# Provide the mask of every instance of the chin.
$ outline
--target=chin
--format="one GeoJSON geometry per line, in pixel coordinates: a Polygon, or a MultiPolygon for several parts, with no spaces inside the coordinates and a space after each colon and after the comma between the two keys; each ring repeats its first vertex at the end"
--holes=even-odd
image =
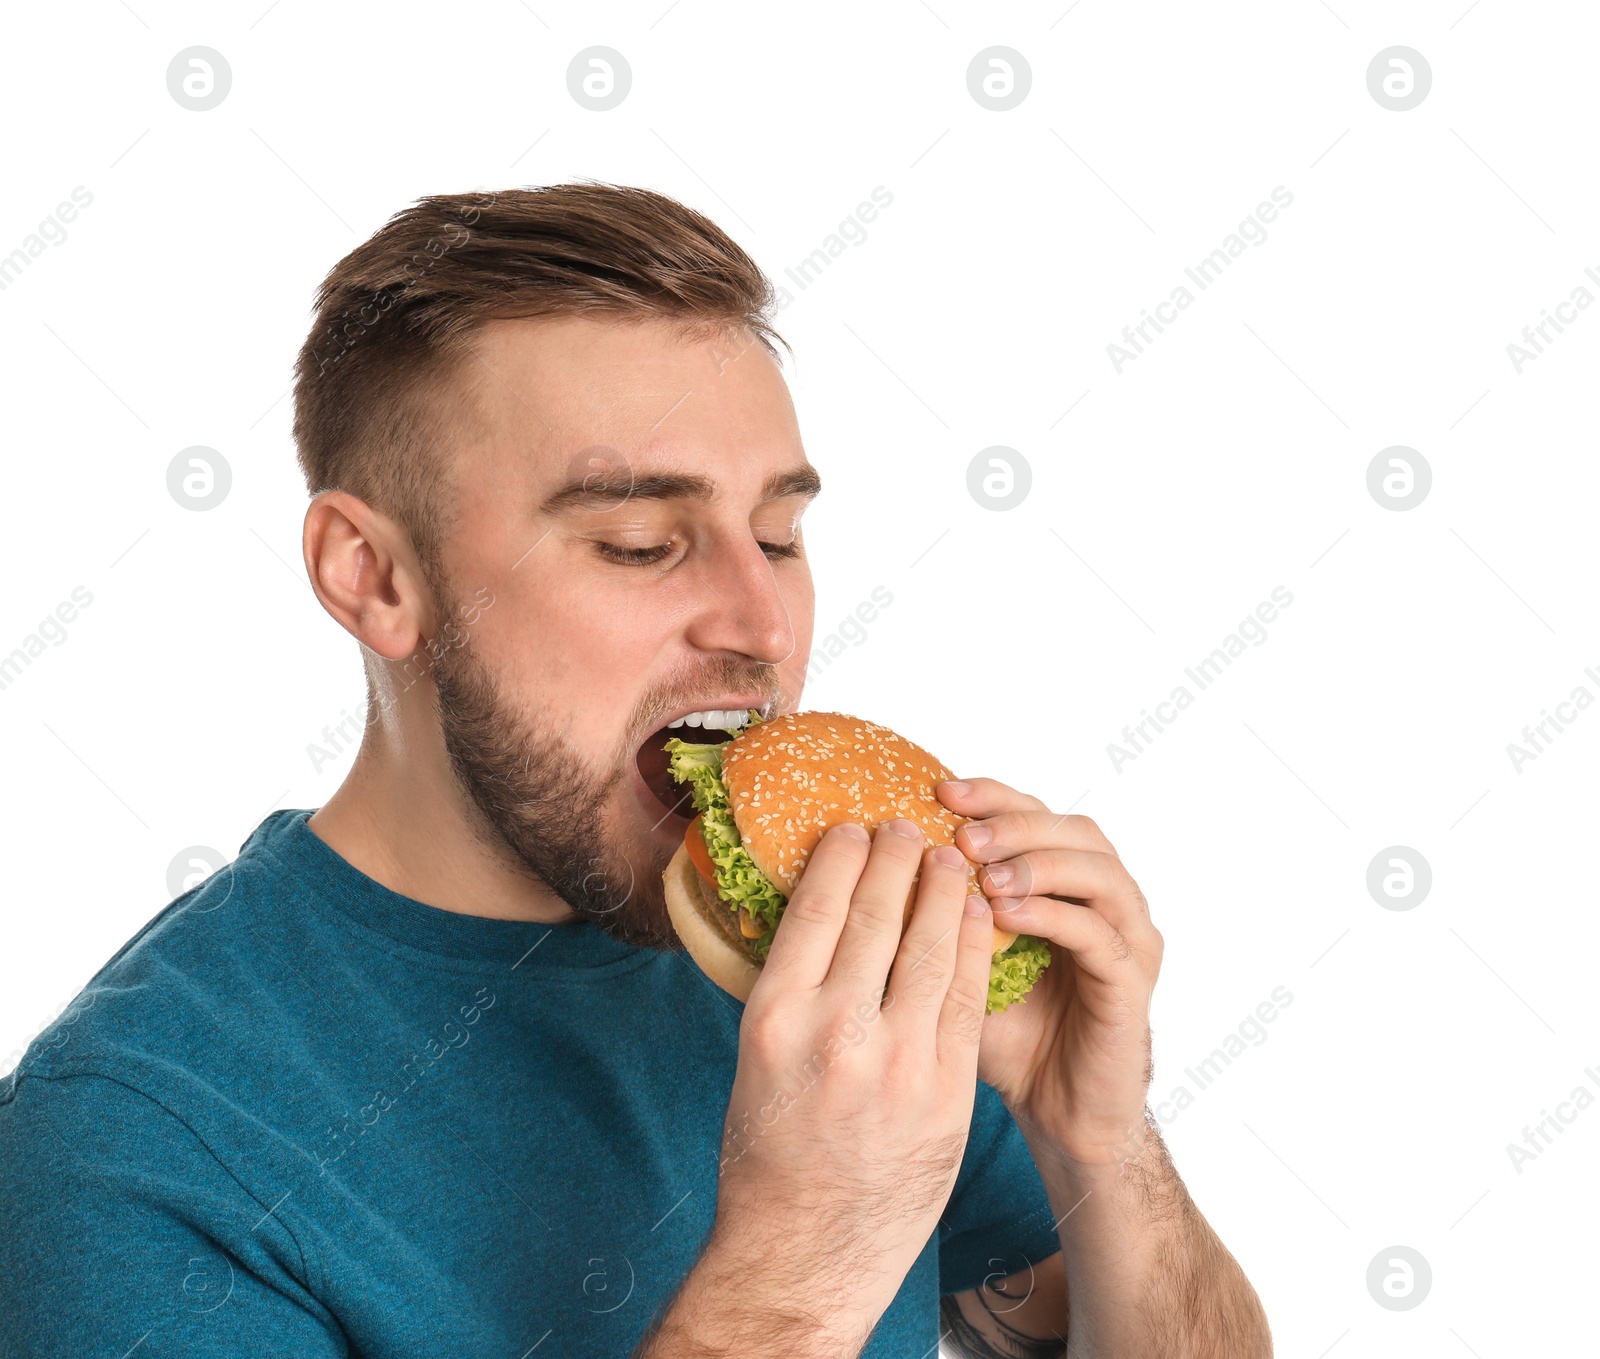
{"type": "Polygon", "coordinates": [[[608,819],[607,825],[617,827],[617,833],[606,838],[615,857],[610,868],[627,876],[628,888],[621,899],[604,906],[593,901],[585,905],[568,900],[578,914],[608,934],[631,945],[669,951],[682,950],[667,909],[663,877],[668,863],[681,845],[686,820],[674,817],[671,827],[651,829],[653,820],[660,816],[659,810],[640,824],[640,812],[630,807],[627,815],[608,819]]]}

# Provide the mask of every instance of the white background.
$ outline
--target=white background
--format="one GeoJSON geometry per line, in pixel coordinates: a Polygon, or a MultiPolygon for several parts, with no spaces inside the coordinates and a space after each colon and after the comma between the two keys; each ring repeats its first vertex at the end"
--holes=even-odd
{"type": "Polygon", "coordinates": [[[1282,1355],[1505,1356],[1550,1352],[1588,1336],[1600,1111],[1587,1109],[1519,1173],[1506,1149],[1600,1067],[1595,995],[1594,772],[1600,713],[1589,708],[1519,772],[1506,747],[1600,665],[1593,601],[1595,307],[1518,373],[1505,348],[1600,267],[1600,210],[1593,179],[1595,17],[1589,6],[1287,0],[1254,4],[821,4],[775,12],[698,0],[605,6],[494,0],[463,7],[101,2],[8,11],[0,255],[17,247],[81,184],[94,202],[0,294],[6,438],[1,655],[81,585],[94,601],[0,696],[5,891],[0,1053],[21,1048],[167,899],[168,864],[189,845],[232,853],[269,809],[325,802],[350,758],[314,770],[306,747],[364,696],[356,647],[317,606],[298,563],[304,490],[293,461],[287,390],[315,284],[336,260],[417,195],[592,177],[667,191],[717,219],[780,282],[880,185],[894,202],[779,318],[806,443],[828,486],[808,520],[821,638],[878,585],[894,600],[807,696],[899,727],[965,773],[988,772],[1099,820],[1145,889],[1169,946],[1156,1002],[1157,1101],[1279,986],[1294,1000],[1166,1130],[1186,1183],[1264,1296],[1282,1355]],[[1106,749],[1279,585],[1294,595],[1266,637],[1120,770],[1106,749]],[[1294,196],[1267,232],[1120,374],[1106,350],[1279,186],[1294,196]],[[614,111],[591,112],[567,93],[568,61],[596,43],[625,54],[634,86],[614,111]],[[196,514],[167,494],[168,462],[197,443],[221,451],[234,477],[224,504],[196,514]],[[1409,1312],[1378,1307],[1364,1281],[1373,1256],[1400,1243],[1429,1260],[1433,1291],[1409,1312]],[[193,44],[225,54],[233,88],[210,112],[181,108],[165,87],[168,61],[193,44]],[[1434,80],[1421,105],[1394,113],[1367,92],[1368,61],[1395,43],[1423,52],[1434,80]],[[1426,857],[1434,886],[1414,910],[1382,910],[1365,887],[1368,862],[1394,844],[1426,857]],[[1017,449],[1033,470],[1028,499],[1001,513],[968,495],[966,466],[992,444],[1017,449]],[[1397,443],[1420,451],[1434,474],[1425,502],[1397,513],[1367,492],[1368,462],[1397,443]],[[1024,54],[1033,86],[1011,111],[982,108],[965,84],[973,55],[997,43],[1024,54]]]}

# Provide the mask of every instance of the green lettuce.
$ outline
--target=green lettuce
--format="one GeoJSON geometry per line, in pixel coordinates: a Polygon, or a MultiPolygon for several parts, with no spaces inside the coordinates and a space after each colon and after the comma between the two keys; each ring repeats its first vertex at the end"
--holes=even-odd
{"type": "Polygon", "coordinates": [[[986,1014],[1005,1010],[1011,1003],[1023,1001],[1042,971],[1051,961],[1050,949],[1045,941],[1026,935],[1019,936],[993,960],[986,1014]]]}
{"type": "Polygon", "coordinates": [[[742,906],[763,928],[763,934],[752,941],[755,956],[760,963],[766,960],[786,899],[746,852],[731,812],[727,790],[722,778],[722,744],[692,744],[675,737],[666,742],[672,776],[679,783],[689,783],[694,806],[701,815],[701,832],[714,868],[718,895],[735,912],[742,906]]]}

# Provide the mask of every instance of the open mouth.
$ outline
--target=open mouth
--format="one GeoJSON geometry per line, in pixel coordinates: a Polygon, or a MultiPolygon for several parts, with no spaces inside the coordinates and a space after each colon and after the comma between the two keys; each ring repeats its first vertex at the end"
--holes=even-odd
{"type": "Polygon", "coordinates": [[[672,777],[666,742],[674,737],[702,744],[719,744],[730,740],[736,733],[725,728],[722,723],[742,727],[747,719],[747,709],[709,710],[689,714],[652,733],[641,745],[636,756],[636,764],[645,785],[665,812],[674,815],[686,824],[694,816],[690,787],[677,784],[672,777]]]}

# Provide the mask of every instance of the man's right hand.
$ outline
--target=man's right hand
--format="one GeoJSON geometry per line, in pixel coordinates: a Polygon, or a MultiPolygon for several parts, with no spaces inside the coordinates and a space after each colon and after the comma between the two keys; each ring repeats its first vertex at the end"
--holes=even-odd
{"type": "Polygon", "coordinates": [[[857,825],[835,827],[819,843],[784,914],[741,1021],[738,1062],[725,1133],[716,1220],[704,1263],[735,1262],[737,1295],[751,1316],[814,1318],[820,1332],[841,1340],[832,1352],[852,1354],[889,1304],[934,1230],[961,1166],[975,1101],[977,1057],[992,955],[992,922],[983,897],[971,898],[976,914],[965,913],[968,862],[951,846],[924,851],[922,831],[909,820],[884,824],[872,839],[857,825]],[[908,926],[904,906],[920,864],[917,898],[908,926]]]}

